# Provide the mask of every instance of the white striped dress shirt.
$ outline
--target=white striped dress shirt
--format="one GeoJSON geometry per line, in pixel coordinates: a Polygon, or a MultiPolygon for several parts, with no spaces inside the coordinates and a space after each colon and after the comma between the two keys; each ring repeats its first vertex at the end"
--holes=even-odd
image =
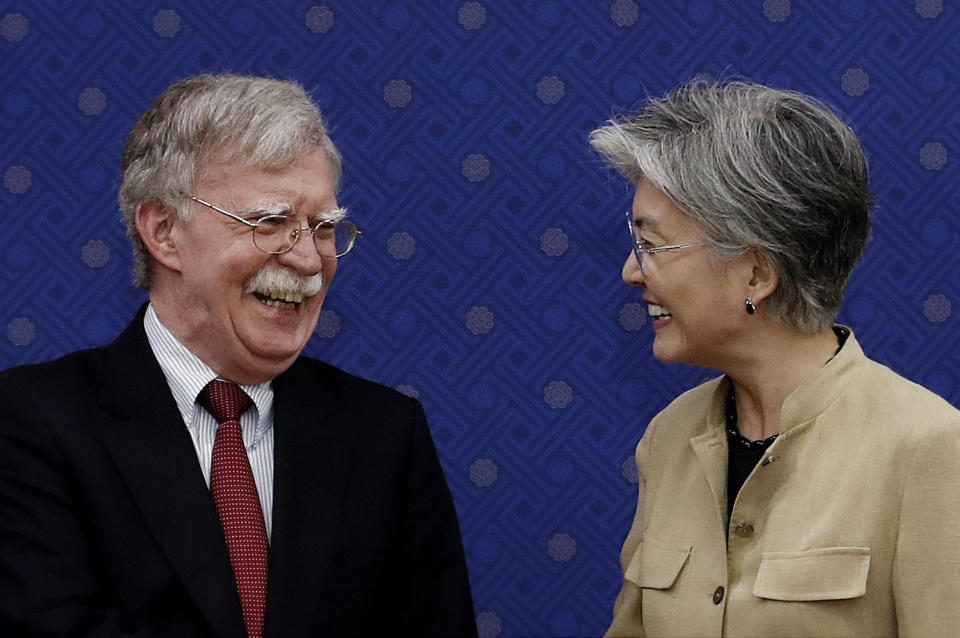
{"type": "MultiPolygon", "coordinates": [[[[205,481],[210,487],[212,454],[217,425],[213,416],[196,401],[200,391],[211,381],[219,377],[217,373],[179,342],[160,321],[150,303],[144,318],[144,325],[149,344],[163,372],[194,445],[205,481]]],[[[249,409],[240,417],[243,438],[263,512],[267,535],[270,540],[272,528],[273,479],[274,459],[273,398],[272,382],[268,381],[257,385],[239,385],[252,399],[254,409],[249,409]]]]}

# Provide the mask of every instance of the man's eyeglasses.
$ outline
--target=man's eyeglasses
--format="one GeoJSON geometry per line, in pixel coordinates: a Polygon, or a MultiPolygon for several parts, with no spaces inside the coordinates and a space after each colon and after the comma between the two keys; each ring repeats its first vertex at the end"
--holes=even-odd
{"type": "MultiPolygon", "coordinates": [[[[237,215],[192,195],[192,200],[222,214],[251,228],[253,232],[253,242],[258,249],[269,254],[281,254],[290,250],[295,246],[303,231],[307,231],[311,235],[318,254],[323,257],[341,257],[352,249],[358,236],[362,231],[352,222],[347,220],[331,221],[321,221],[312,227],[301,227],[296,219],[290,216],[271,214],[261,217],[254,222],[248,221],[237,215]]],[[[338,209],[329,213],[337,217],[346,213],[345,209],[338,209]]]]}
{"type": "Polygon", "coordinates": [[[708,242],[704,242],[680,244],[671,245],[649,248],[645,248],[642,241],[636,235],[636,228],[632,211],[626,211],[628,228],[633,244],[634,253],[641,272],[644,272],[644,263],[643,256],[653,254],[686,248],[698,247],[708,245],[708,242]]]}

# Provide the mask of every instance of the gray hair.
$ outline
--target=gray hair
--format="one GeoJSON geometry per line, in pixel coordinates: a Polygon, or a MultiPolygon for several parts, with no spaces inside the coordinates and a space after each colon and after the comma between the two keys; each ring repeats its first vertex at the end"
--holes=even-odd
{"type": "Polygon", "coordinates": [[[189,208],[181,205],[191,194],[202,164],[213,155],[229,148],[247,161],[249,166],[265,170],[284,169],[305,153],[319,147],[325,152],[337,185],[342,173],[341,156],[329,136],[322,115],[302,86],[294,82],[226,74],[189,77],[174,83],[147,110],[128,135],[122,157],[123,181],[118,195],[128,235],[134,244],[134,285],[149,289],[152,279],[151,258],[136,229],[135,214],[138,204],[155,199],[176,209],[181,218],[186,219],[189,208]]]}
{"type": "Polygon", "coordinates": [[[740,81],[719,82],[698,78],[660,98],[651,99],[637,116],[613,119],[590,133],[590,144],[611,165],[636,185],[644,176],[702,228],[717,258],[732,259],[758,248],[769,257],[779,277],[779,284],[766,303],[769,316],[809,333],[828,329],[839,309],[847,280],[862,254],[868,237],[873,202],[869,192],[867,161],[855,133],[826,104],[803,94],[740,81]]]}

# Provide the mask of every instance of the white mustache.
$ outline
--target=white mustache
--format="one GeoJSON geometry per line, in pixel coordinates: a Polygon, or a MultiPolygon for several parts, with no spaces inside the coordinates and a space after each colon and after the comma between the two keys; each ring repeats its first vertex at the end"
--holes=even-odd
{"type": "Polygon", "coordinates": [[[292,269],[268,265],[262,268],[251,278],[247,282],[245,286],[245,293],[258,293],[270,296],[277,296],[281,293],[289,292],[302,294],[304,298],[311,297],[319,293],[323,287],[323,277],[321,273],[306,277],[292,269]]]}

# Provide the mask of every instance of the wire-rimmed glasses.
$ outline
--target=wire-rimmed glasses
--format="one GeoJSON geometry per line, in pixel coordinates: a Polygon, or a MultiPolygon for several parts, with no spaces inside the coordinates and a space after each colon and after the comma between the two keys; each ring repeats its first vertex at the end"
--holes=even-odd
{"type": "MultiPolygon", "coordinates": [[[[300,227],[298,220],[291,216],[272,214],[265,215],[252,222],[195,196],[189,196],[192,200],[251,228],[253,232],[253,242],[258,249],[269,254],[281,254],[289,251],[295,246],[303,231],[309,232],[319,255],[323,257],[341,257],[349,252],[354,246],[357,236],[363,232],[352,221],[341,219],[334,221],[322,220],[312,227],[300,227]]],[[[328,213],[331,217],[341,217],[346,214],[346,209],[337,209],[328,213]]]]}
{"type": "Polygon", "coordinates": [[[641,272],[644,272],[644,263],[643,256],[680,249],[704,246],[710,242],[703,242],[678,244],[648,248],[645,248],[642,241],[636,235],[636,227],[634,222],[633,211],[626,211],[628,228],[633,244],[634,254],[639,266],[641,272]]]}

